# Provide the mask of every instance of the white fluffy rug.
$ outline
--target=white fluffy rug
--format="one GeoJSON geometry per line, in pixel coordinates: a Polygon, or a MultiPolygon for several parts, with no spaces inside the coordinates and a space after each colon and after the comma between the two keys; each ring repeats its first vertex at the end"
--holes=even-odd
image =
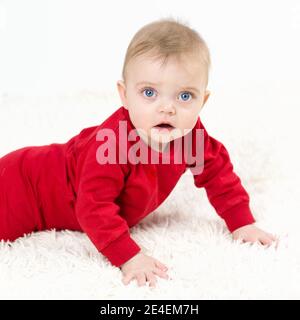
{"type": "MultiPolygon", "coordinates": [[[[7,243],[0,243],[0,299],[225,299],[300,299],[299,200],[298,172],[288,175],[289,168],[298,163],[294,156],[292,164],[280,153],[288,150],[277,150],[279,136],[275,141],[269,136],[261,140],[259,135],[244,135],[231,124],[231,132],[224,132],[224,139],[210,131],[211,135],[223,141],[230,153],[234,166],[251,198],[251,207],[260,227],[279,236],[279,243],[277,251],[274,246],[267,248],[257,244],[251,245],[233,241],[222,219],[219,218],[208,201],[204,190],[195,188],[191,173],[187,172],[167,199],[159,208],[131,230],[132,236],[144,250],[144,252],[155,257],[168,266],[169,280],[158,278],[156,288],[140,287],[134,281],[125,287],[121,281],[121,271],[109,263],[94,247],[85,235],[78,232],[64,231],[58,232],[54,230],[31,234],[17,240],[9,247],[7,243]]],[[[100,123],[121,104],[115,95],[100,96],[85,91],[75,95],[55,97],[33,98],[0,96],[0,131],[1,137],[0,156],[14,149],[27,145],[40,145],[55,142],[65,142],[83,128],[100,123]]],[[[213,123],[213,115],[208,120],[213,123]]]]}

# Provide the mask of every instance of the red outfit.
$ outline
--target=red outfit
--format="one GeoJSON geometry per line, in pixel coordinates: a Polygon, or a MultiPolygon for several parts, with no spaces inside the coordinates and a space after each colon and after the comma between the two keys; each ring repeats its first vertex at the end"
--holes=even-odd
{"type": "MultiPolygon", "coordinates": [[[[127,110],[122,106],[100,125],[84,129],[64,144],[55,143],[43,146],[31,146],[13,151],[0,158],[0,239],[12,241],[26,233],[54,228],[58,230],[66,229],[84,231],[96,247],[113,265],[119,266],[139,252],[140,248],[130,236],[129,229],[154,210],[164,201],[173,189],[181,176],[191,165],[184,162],[180,164],[171,163],[175,152],[173,140],[170,144],[171,164],[161,163],[162,152],[155,151],[144,143],[149,153],[154,152],[160,159],[158,164],[131,163],[99,164],[96,157],[98,148],[105,142],[95,138],[99,129],[110,128],[115,132],[117,145],[116,153],[119,157],[119,121],[126,121],[128,132],[134,128],[127,110]]],[[[208,135],[198,116],[197,122],[190,134],[194,134],[196,128],[204,130],[204,171],[194,176],[195,187],[205,187],[210,202],[220,217],[224,219],[231,232],[242,226],[255,222],[249,207],[249,197],[239,178],[234,172],[227,150],[221,143],[208,135]]],[[[134,141],[127,141],[127,152],[138,139],[134,141]]]]}

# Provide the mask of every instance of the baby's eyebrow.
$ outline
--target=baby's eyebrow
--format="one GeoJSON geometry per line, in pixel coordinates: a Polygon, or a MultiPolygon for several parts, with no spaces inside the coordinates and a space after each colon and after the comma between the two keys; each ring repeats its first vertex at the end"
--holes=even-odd
{"type": "MultiPolygon", "coordinates": [[[[137,87],[141,85],[145,85],[156,86],[162,84],[160,83],[154,83],[146,81],[141,81],[143,82],[139,82],[136,84],[136,88],[137,87]]],[[[181,88],[181,89],[190,90],[194,91],[200,94],[199,90],[197,88],[189,86],[184,86],[182,87],[181,88]]]]}

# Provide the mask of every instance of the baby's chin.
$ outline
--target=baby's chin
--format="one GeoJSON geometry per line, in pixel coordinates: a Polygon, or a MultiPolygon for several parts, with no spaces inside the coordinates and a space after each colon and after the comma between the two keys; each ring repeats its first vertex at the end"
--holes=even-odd
{"type": "Polygon", "coordinates": [[[187,129],[183,130],[178,128],[171,128],[167,129],[163,128],[162,129],[155,127],[154,127],[149,130],[148,131],[148,136],[150,137],[156,141],[161,141],[166,143],[179,138],[183,136],[189,132],[190,130],[191,129],[187,129]]]}

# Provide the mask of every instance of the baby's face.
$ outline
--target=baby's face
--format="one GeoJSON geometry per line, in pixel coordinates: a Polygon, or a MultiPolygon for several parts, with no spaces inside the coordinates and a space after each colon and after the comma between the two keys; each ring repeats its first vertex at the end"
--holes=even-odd
{"type": "Polygon", "coordinates": [[[117,82],[119,93],[124,107],[128,110],[130,118],[133,124],[138,131],[141,138],[149,144],[156,145],[162,147],[172,140],[187,134],[195,126],[199,113],[206,101],[210,93],[206,89],[206,78],[203,68],[200,63],[196,63],[195,58],[189,57],[182,58],[180,62],[172,57],[168,59],[165,65],[161,65],[162,61],[147,57],[141,56],[134,59],[128,64],[126,84],[122,81],[117,82]],[[163,122],[168,122],[172,127],[168,128],[156,127],[163,122]]]}

